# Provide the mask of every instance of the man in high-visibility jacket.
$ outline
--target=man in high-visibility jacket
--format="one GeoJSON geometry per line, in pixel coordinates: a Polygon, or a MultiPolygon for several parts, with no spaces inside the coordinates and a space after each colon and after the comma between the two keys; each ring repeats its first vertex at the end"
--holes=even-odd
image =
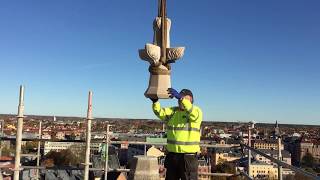
{"type": "Polygon", "coordinates": [[[168,90],[170,97],[178,99],[179,106],[175,107],[161,108],[160,104],[158,99],[151,99],[153,102],[153,110],[157,117],[165,122],[167,126],[167,144],[166,148],[168,152],[165,159],[165,166],[167,170],[166,176],[166,180],[179,180],[180,178],[183,180],[198,180],[198,161],[196,155],[196,153],[200,151],[200,130],[202,119],[202,113],[201,109],[193,104],[193,95],[191,91],[187,89],[183,89],[179,94],[175,89],[169,88],[168,90]]]}

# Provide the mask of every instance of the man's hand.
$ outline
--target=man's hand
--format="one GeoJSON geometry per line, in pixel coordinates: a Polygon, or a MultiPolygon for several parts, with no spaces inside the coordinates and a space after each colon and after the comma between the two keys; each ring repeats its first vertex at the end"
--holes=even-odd
{"type": "Polygon", "coordinates": [[[150,98],[150,100],[154,103],[158,101],[158,98],[150,98]]]}
{"type": "Polygon", "coordinates": [[[168,97],[172,98],[175,97],[175,98],[180,100],[182,97],[180,93],[179,94],[177,90],[176,92],[176,90],[172,88],[168,88],[168,90],[167,90],[170,96],[168,97]]]}

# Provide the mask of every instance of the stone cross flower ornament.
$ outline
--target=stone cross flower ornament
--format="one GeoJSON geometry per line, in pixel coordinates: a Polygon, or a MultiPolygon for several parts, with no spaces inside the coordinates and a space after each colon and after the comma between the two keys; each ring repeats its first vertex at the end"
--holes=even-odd
{"type": "Polygon", "coordinates": [[[171,82],[170,78],[171,72],[171,68],[170,63],[175,63],[175,61],[181,58],[184,54],[185,47],[170,47],[170,34],[171,20],[166,17],[166,0],[159,0],[159,4],[158,17],[156,17],[153,23],[153,28],[154,32],[153,43],[147,43],[144,49],[139,49],[139,55],[141,59],[150,62],[149,72],[150,72],[149,86],[144,95],[148,98],[156,98],[165,99],[170,98],[168,94],[167,89],[171,87],[171,82]],[[165,21],[167,23],[161,23],[165,21]]]}

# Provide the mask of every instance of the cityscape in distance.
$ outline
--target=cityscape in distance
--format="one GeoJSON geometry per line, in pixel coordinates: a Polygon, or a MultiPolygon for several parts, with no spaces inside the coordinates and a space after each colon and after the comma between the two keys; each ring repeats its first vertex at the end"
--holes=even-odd
{"type": "MultiPolygon", "coordinates": [[[[101,166],[102,141],[106,138],[107,126],[111,124],[109,135],[110,141],[117,141],[122,143],[109,146],[110,157],[114,160],[109,162],[110,166],[116,168],[127,167],[130,160],[136,155],[150,154],[159,157],[160,173],[164,178],[163,163],[164,147],[156,146],[130,145],[130,142],[141,142],[154,143],[165,142],[165,127],[161,120],[153,119],[133,119],[111,118],[95,118],[92,123],[92,141],[91,147],[92,159],[95,163],[96,168],[101,166]]],[[[26,141],[23,143],[22,150],[25,154],[31,154],[36,152],[38,144],[27,139],[38,138],[39,126],[41,120],[41,137],[43,140],[41,144],[41,165],[46,167],[65,166],[71,166],[80,167],[83,160],[85,136],[86,132],[86,118],[78,117],[54,116],[27,115],[24,120],[23,137],[26,141]],[[59,159],[61,155],[70,157],[63,160],[59,159]]],[[[282,161],[316,174],[319,173],[320,153],[320,125],[305,125],[283,124],[276,121],[273,123],[256,123],[252,132],[252,146],[257,149],[277,159],[277,137],[281,138],[282,161]]],[[[241,167],[243,162],[248,161],[238,148],[231,148],[240,144],[242,142],[248,142],[248,122],[221,122],[203,121],[201,128],[201,142],[205,144],[211,144],[224,146],[219,148],[202,147],[198,157],[200,162],[199,173],[235,173],[237,168],[241,167]]],[[[271,161],[253,153],[252,168],[251,176],[260,179],[277,179],[277,168],[271,161]]],[[[4,122],[2,138],[15,138],[17,116],[3,113],[0,117],[0,121],[4,122]]],[[[2,157],[2,161],[13,162],[10,158],[14,153],[14,142],[7,141],[3,141],[1,145],[2,157]]],[[[283,168],[284,179],[293,179],[306,178],[302,175],[294,172],[289,169],[283,168]]],[[[25,157],[22,164],[26,166],[34,165],[35,161],[35,157],[25,157]]],[[[65,176],[66,179],[71,179],[75,177],[82,177],[80,172],[74,172],[68,175],[63,175],[63,171],[57,176],[65,176]]],[[[24,179],[31,179],[34,173],[32,170],[22,170],[24,179]]],[[[127,175],[120,173],[110,173],[110,177],[117,179],[125,178],[127,175]]],[[[42,171],[41,177],[48,177],[55,176],[50,171],[42,171]]],[[[91,174],[96,177],[101,177],[101,174],[91,174]]],[[[211,179],[206,176],[201,176],[202,179],[211,179]]],[[[13,164],[7,163],[7,168],[13,164]]],[[[7,176],[10,177],[9,170],[7,176]]]]}

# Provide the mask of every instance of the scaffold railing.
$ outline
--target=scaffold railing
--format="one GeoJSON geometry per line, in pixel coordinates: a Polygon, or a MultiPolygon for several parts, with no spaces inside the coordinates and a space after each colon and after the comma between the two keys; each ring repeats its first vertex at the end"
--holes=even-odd
{"type": "MultiPolygon", "coordinates": [[[[109,141],[109,144],[116,144],[121,145],[125,144],[140,145],[145,145],[164,146],[168,144],[166,143],[154,143],[139,141],[109,141]]],[[[49,139],[30,138],[23,138],[22,141],[43,142],[67,142],[84,143],[87,141],[85,140],[67,140],[49,139]]],[[[201,143],[200,145],[201,147],[216,148],[239,148],[241,144],[237,145],[217,144],[209,144],[201,143]]],[[[9,137],[0,137],[0,141],[15,141],[15,138],[9,137]]],[[[102,139],[93,139],[92,138],[91,143],[105,143],[106,141],[102,139]]]]}
{"type": "MultiPolygon", "coordinates": [[[[242,144],[236,145],[228,146],[217,144],[201,144],[200,146],[204,147],[219,148],[226,148],[224,147],[232,148],[236,148],[249,149],[253,152],[260,155],[281,166],[285,168],[291,169],[293,171],[314,179],[316,180],[320,180],[320,177],[314,174],[305,171],[297,167],[288,164],[284,162],[274,158],[258,150],[251,147],[246,144],[240,143],[242,144]]],[[[21,166],[21,169],[27,169],[58,170],[84,170],[84,168],[74,167],[61,167],[63,168],[56,167],[34,166],[21,166]]],[[[109,144],[124,144],[145,145],[164,146],[167,144],[165,143],[154,143],[134,141],[109,141],[109,144]]],[[[51,142],[68,142],[85,143],[85,140],[53,140],[34,138],[35,139],[28,138],[30,139],[22,139],[22,141],[37,141],[46,142],[44,141],[51,142]]],[[[198,175],[217,176],[225,176],[223,177],[235,176],[235,174],[225,173],[201,173],[198,175]]],[[[108,172],[128,172],[131,170],[129,169],[114,169],[108,168],[108,172]]],[[[240,170],[236,170],[239,172],[237,175],[241,175],[247,178],[248,179],[254,179],[245,172],[240,170]]],[[[1,142],[2,141],[15,141],[15,138],[0,137],[1,142]]],[[[102,168],[89,168],[89,171],[103,171],[106,169],[102,168]]],[[[105,143],[105,140],[92,140],[91,143],[105,143]]],[[[28,154],[26,155],[21,155],[23,156],[27,156],[28,154]]],[[[35,155],[30,154],[34,157],[35,155]]]]}
{"type": "MultiPolygon", "coordinates": [[[[124,172],[129,172],[131,169],[113,169],[109,168],[107,162],[108,152],[106,147],[106,151],[105,168],[97,168],[89,167],[90,163],[89,162],[90,151],[88,151],[89,145],[87,144],[94,143],[105,143],[107,148],[111,144],[127,144],[144,145],[145,147],[148,145],[161,146],[165,146],[167,143],[155,143],[135,141],[113,141],[109,140],[109,134],[107,130],[106,139],[92,139],[88,135],[85,140],[67,140],[45,139],[41,139],[41,122],[39,125],[39,138],[22,138],[24,114],[23,116],[24,108],[24,87],[20,85],[20,91],[17,120],[18,120],[16,132],[17,137],[5,137],[1,132],[0,142],[5,141],[15,141],[16,143],[15,160],[14,169],[10,169],[14,171],[14,180],[18,180],[20,171],[24,169],[35,169],[40,170],[52,169],[56,169],[59,167],[48,167],[40,166],[38,160],[37,166],[21,166],[20,163],[21,151],[21,141],[33,141],[38,142],[38,151],[36,156],[40,159],[40,152],[39,150],[40,142],[70,142],[81,143],[86,144],[86,147],[85,168],[73,167],[64,167],[61,169],[78,170],[84,170],[87,177],[89,171],[102,171],[107,172],[111,171],[124,172]]],[[[251,161],[251,151],[263,156],[278,165],[278,179],[282,180],[282,167],[288,168],[295,172],[306,176],[316,180],[320,180],[320,177],[314,174],[305,171],[297,167],[293,166],[281,161],[280,158],[281,156],[280,143],[278,143],[278,158],[280,159],[276,159],[254,148],[250,145],[251,139],[250,133],[252,129],[250,122],[249,124],[249,138],[248,140],[249,144],[240,143],[239,145],[211,144],[207,144],[201,143],[200,146],[210,148],[241,148],[243,153],[246,150],[248,150],[248,167],[250,167],[251,161]]],[[[242,176],[248,179],[255,179],[250,176],[250,170],[245,171],[238,169],[236,174],[222,173],[199,173],[199,175],[216,176],[232,177],[233,176],[242,176]]],[[[92,108],[92,92],[89,92],[88,108],[87,113],[87,129],[86,127],[87,134],[91,132],[92,108]]],[[[144,152],[146,155],[146,147],[144,152]]],[[[281,140],[278,137],[278,142],[281,140]]],[[[3,122],[1,126],[3,129],[3,122]]],[[[38,173],[38,178],[39,176],[39,170],[38,173]]],[[[107,173],[105,173],[106,178],[107,173]]]]}

